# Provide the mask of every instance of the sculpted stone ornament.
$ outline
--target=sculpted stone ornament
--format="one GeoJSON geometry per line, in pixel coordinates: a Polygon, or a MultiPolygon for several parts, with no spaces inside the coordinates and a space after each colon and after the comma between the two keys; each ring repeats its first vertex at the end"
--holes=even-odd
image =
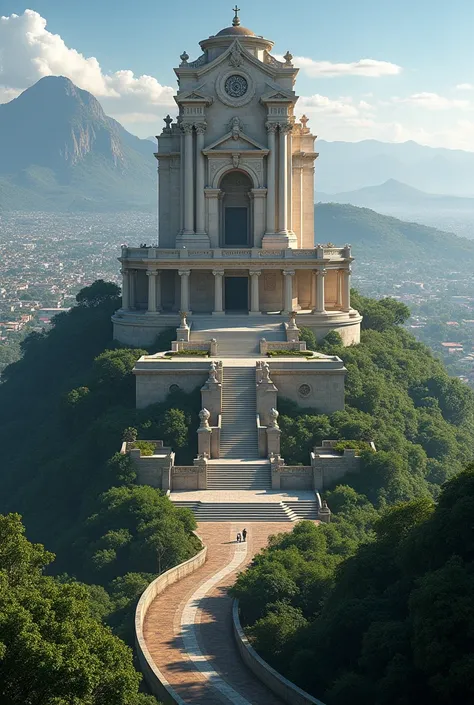
{"type": "Polygon", "coordinates": [[[180,56],[181,62],[180,67],[187,66],[188,62],[189,56],[185,50],[180,56]]]}
{"type": "Polygon", "coordinates": [[[181,311],[179,313],[181,321],[180,323],[180,327],[183,328],[188,329],[187,316],[188,315],[187,312],[181,311]]]}
{"type": "Polygon", "coordinates": [[[264,361],[262,364],[262,382],[272,383],[272,381],[270,378],[270,369],[268,363],[264,361]]]}
{"type": "Polygon", "coordinates": [[[237,153],[232,155],[232,164],[234,168],[238,168],[240,161],[240,154],[237,153]]]}
{"type": "Polygon", "coordinates": [[[296,322],[297,311],[291,311],[289,315],[289,321],[288,328],[292,330],[298,330],[296,322]]]}
{"type": "Polygon", "coordinates": [[[293,66],[292,62],[293,56],[288,50],[284,57],[283,57],[285,60],[285,67],[291,67],[293,66]]]}
{"type": "Polygon", "coordinates": [[[224,89],[228,96],[232,98],[240,98],[244,96],[247,92],[248,88],[248,81],[243,75],[233,74],[227,78],[224,85],[224,89]]]}
{"type": "Polygon", "coordinates": [[[231,119],[229,126],[232,134],[232,139],[237,140],[240,136],[243,126],[241,121],[239,117],[236,116],[231,119]]]}
{"type": "Polygon", "coordinates": [[[164,121],[166,126],[165,129],[166,131],[170,131],[171,128],[170,127],[173,121],[169,114],[163,119],[164,121]]]}
{"type": "Polygon", "coordinates": [[[276,408],[272,408],[269,413],[269,426],[270,428],[279,429],[278,421],[279,413],[276,408]]]}
{"type": "Polygon", "coordinates": [[[209,429],[209,424],[210,412],[205,408],[203,408],[199,413],[200,425],[199,429],[209,429]]]}
{"type": "Polygon", "coordinates": [[[235,68],[237,68],[241,65],[242,61],[242,56],[240,48],[236,45],[234,45],[231,50],[229,57],[229,64],[235,68]]]}
{"type": "Polygon", "coordinates": [[[216,364],[213,360],[210,364],[210,368],[208,380],[208,383],[212,384],[216,384],[218,383],[217,376],[217,366],[216,364]]]}

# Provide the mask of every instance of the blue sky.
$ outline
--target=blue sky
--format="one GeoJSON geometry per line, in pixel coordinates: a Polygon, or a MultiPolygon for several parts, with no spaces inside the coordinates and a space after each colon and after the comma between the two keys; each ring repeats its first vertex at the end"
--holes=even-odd
{"type": "MultiPolygon", "coordinates": [[[[239,3],[242,24],[275,41],[274,53],[283,54],[288,48],[301,66],[296,92],[302,97],[300,108],[309,114],[313,128],[321,138],[355,140],[371,138],[393,141],[413,139],[425,144],[474,150],[474,0],[371,0],[291,3],[281,0],[256,0],[239,3]]],[[[62,73],[96,95],[109,113],[138,135],[145,136],[156,132],[162,116],[174,108],[171,99],[175,87],[173,69],[183,48],[195,59],[199,54],[198,41],[232,23],[232,2],[206,0],[200,3],[182,0],[178,3],[140,0],[129,3],[106,0],[39,0],[28,6],[18,0],[0,0],[0,101],[7,101],[43,75],[62,73]]]]}

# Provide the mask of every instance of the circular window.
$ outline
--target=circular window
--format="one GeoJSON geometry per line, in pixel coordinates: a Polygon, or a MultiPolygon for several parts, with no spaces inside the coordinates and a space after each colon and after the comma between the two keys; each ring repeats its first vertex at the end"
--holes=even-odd
{"type": "Polygon", "coordinates": [[[227,78],[224,85],[225,91],[231,98],[240,98],[245,95],[248,89],[248,82],[244,76],[238,75],[233,74],[227,78]]]}
{"type": "Polygon", "coordinates": [[[238,70],[234,69],[225,71],[217,77],[215,85],[217,94],[220,101],[226,105],[233,108],[245,105],[251,101],[255,94],[256,88],[256,83],[250,74],[239,68],[238,70]]]}
{"type": "Polygon", "coordinates": [[[298,389],[298,393],[303,397],[308,397],[311,393],[311,387],[307,384],[302,384],[298,389]]]}
{"type": "Polygon", "coordinates": [[[175,393],[181,391],[181,388],[176,384],[172,384],[171,386],[170,384],[169,391],[171,393],[175,393]]]}

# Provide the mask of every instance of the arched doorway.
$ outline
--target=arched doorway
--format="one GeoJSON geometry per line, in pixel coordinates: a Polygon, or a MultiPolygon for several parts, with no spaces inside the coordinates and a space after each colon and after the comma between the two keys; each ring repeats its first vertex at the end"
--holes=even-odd
{"type": "Polygon", "coordinates": [[[222,217],[223,230],[222,237],[222,246],[227,247],[244,246],[248,246],[250,242],[250,192],[252,188],[252,183],[249,177],[243,172],[236,170],[228,173],[224,176],[221,182],[220,187],[223,194],[222,206],[223,210],[222,217]]]}

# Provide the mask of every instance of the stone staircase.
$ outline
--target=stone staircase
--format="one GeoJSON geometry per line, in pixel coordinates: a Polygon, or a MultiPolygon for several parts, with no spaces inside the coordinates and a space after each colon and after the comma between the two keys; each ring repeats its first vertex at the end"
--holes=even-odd
{"type": "Polygon", "coordinates": [[[318,520],[318,504],[316,500],[285,500],[284,503],[289,510],[294,516],[294,520],[318,520]]]}
{"type": "Polygon", "coordinates": [[[246,459],[253,460],[258,458],[258,444],[256,422],[256,388],[255,367],[229,367],[224,365],[223,370],[222,395],[222,424],[220,440],[220,459],[246,459]]]}
{"type": "Polygon", "coordinates": [[[218,344],[218,356],[224,358],[246,358],[259,356],[260,342],[262,338],[273,341],[282,341],[286,340],[282,317],[266,315],[254,317],[250,316],[228,315],[223,314],[222,316],[196,316],[192,318],[190,340],[194,342],[206,342],[215,337],[218,344]]]}
{"type": "Polygon", "coordinates": [[[220,463],[218,460],[208,462],[207,471],[207,490],[263,490],[270,489],[271,485],[271,471],[269,461],[257,461],[250,463],[220,463]]]}
{"type": "Polygon", "coordinates": [[[206,502],[190,502],[175,500],[174,503],[177,507],[186,507],[192,510],[195,517],[198,522],[278,522],[285,522],[292,521],[283,503],[281,502],[218,502],[214,503],[206,502]]]}

